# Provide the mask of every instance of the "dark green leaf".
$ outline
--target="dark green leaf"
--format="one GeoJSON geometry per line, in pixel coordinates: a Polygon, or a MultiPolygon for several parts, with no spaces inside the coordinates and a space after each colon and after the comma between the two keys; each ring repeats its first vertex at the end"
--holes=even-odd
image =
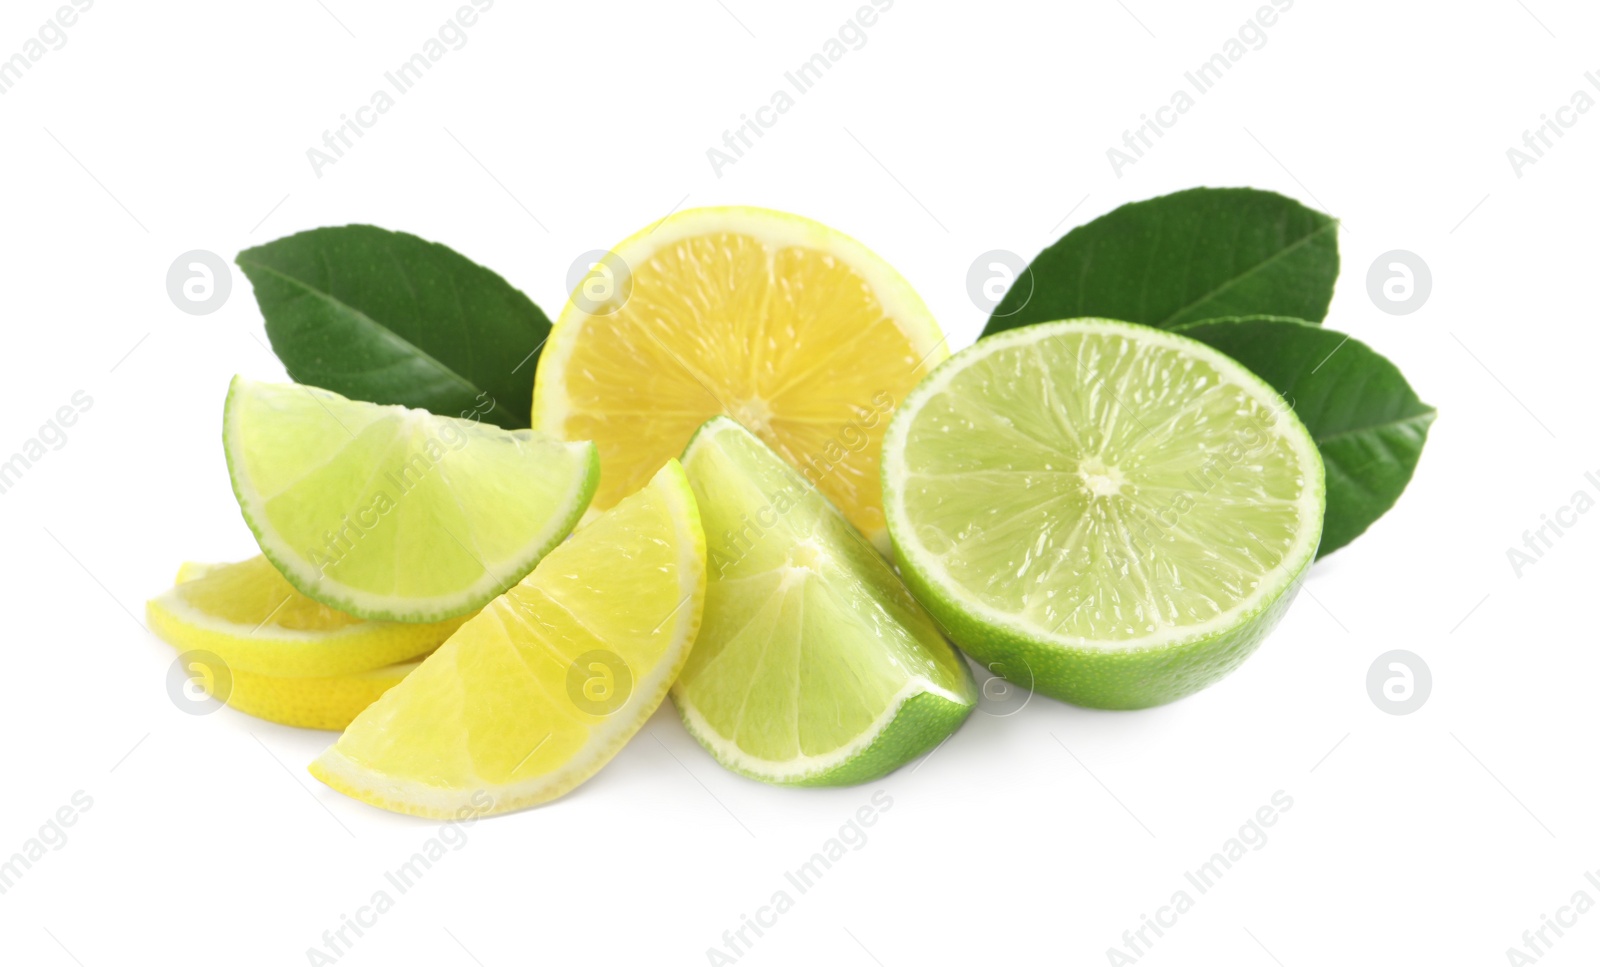
{"type": "Polygon", "coordinates": [[[1116,319],[1170,329],[1186,323],[1219,317],[1268,314],[1320,321],[1326,313],[1338,271],[1337,224],[1332,218],[1275,193],[1243,188],[1196,188],[1123,206],[1072,231],[1041,253],[1019,277],[996,308],[983,335],[1037,322],[1088,316],[1116,319]]]}
{"type": "Polygon", "coordinates": [[[1210,320],[1182,327],[1178,332],[1208,344],[1237,360],[1277,389],[1291,404],[1316,441],[1326,468],[1326,513],[1320,556],[1346,545],[1392,507],[1411,478],[1437,411],[1420,400],[1395,365],[1367,346],[1340,333],[1294,319],[1255,317],[1210,320]]]}
{"type": "Polygon", "coordinates": [[[506,428],[529,427],[535,355],[550,331],[550,321],[535,304],[498,275],[440,244],[370,226],[353,225],[302,232],[240,253],[236,260],[253,285],[272,346],[293,378],[361,400],[423,408],[441,415],[475,417],[506,428]]]}

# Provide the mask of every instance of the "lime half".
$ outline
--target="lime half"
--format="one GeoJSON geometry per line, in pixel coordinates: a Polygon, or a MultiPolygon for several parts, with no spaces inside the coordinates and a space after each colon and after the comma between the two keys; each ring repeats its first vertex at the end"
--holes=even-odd
{"type": "Polygon", "coordinates": [[[399,406],[357,402],[312,386],[257,383],[235,376],[225,406],[223,440],[235,496],[263,552],[293,586],[308,597],[356,616],[377,620],[436,621],[475,610],[525,576],[571,530],[591,499],[598,481],[598,460],[592,444],[560,442],[530,430],[512,431],[399,406]]]}
{"type": "Polygon", "coordinates": [[[883,465],[887,521],[906,581],[962,648],[997,673],[1061,700],[1103,708],[1139,708],[1171,701],[1225,677],[1250,654],[1279,619],[1318,546],[1324,507],[1323,468],[1313,439],[1277,392],[1236,362],[1197,341],[1151,328],[1094,318],[1033,325],[987,338],[952,357],[908,396],[886,433],[883,465]]]}
{"type": "Polygon", "coordinates": [[[683,460],[702,515],[707,541],[708,580],[703,628],[671,694],[689,730],[726,768],[765,782],[801,785],[847,785],[881,777],[938,744],[962,723],[975,705],[975,690],[966,665],[876,550],[804,477],[737,422],[722,416],[708,421],[689,442],[683,460]]]}

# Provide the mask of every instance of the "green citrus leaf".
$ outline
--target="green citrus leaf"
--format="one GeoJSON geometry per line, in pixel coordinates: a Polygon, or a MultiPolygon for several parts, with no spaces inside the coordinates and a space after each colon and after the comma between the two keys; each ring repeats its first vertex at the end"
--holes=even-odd
{"type": "Polygon", "coordinates": [[[983,335],[1038,322],[1080,317],[1104,317],[1170,329],[1192,322],[1219,317],[1270,314],[1320,321],[1327,312],[1339,266],[1336,220],[1279,194],[1247,188],[1196,188],[1126,205],[1075,229],[1038,255],[997,306],[983,335]]]}
{"type": "Polygon", "coordinates": [[[495,273],[440,244],[371,226],[353,225],[307,231],[240,252],[236,260],[253,285],[274,350],[295,380],[328,389],[353,399],[425,409],[446,416],[478,419],[510,429],[528,428],[536,354],[551,329],[549,320],[535,304],[495,273]]]}

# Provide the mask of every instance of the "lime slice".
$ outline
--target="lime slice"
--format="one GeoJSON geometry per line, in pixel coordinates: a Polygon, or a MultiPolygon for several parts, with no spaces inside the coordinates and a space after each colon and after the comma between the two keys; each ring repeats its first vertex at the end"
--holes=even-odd
{"type": "Polygon", "coordinates": [[[1285,401],[1266,384],[1227,356],[1183,336],[1119,322],[1083,319],[1035,325],[992,336],[950,358],[907,398],[885,437],[884,488],[889,527],[907,582],[963,649],[998,673],[1062,700],[1102,708],[1137,708],[1168,702],[1216,682],[1246,659],[1283,614],[1319,543],[1324,504],[1323,470],[1315,443],[1285,401]]]}
{"type": "Polygon", "coordinates": [[[383,809],[445,819],[465,808],[481,815],[525,808],[560,796],[599,771],[657,708],[690,651],[700,621],[706,582],[704,537],[693,497],[681,466],[673,460],[642,489],[599,517],[550,554],[522,582],[484,608],[414,672],[355,719],[338,742],[310,766],[314,776],[343,793],[383,809]]]}
{"type": "Polygon", "coordinates": [[[691,657],[673,688],[674,701],[688,729],[725,767],[764,782],[800,785],[848,785],[883,776],[941,742],[963,722],[976,703],[975,687],[965,664],[879,554],[813,486],[737,422],[721,417],[709,420],[691,440],[683,459],[706,525],[709,573],[704,623],[691,657]]]}
{"type": "Polygon", "coordinates": [[[237,677],[247,673],[298,678],[322,678],[372,670],[427,654],[449,637],[465,620],[464,616],[433,623],[369,622],[307,598],[289,584],[265,557],[230,564],[184,564],[178,572],[176,586],[147,603],[146,612],[151,631],[180,651],[206,651],[218,656],[237,677]]]}
{"type": "Polygon", "coordinates": [[[541,355],[533,397],[533,427],[558,437],[595,441],[605,470],[594,504],[600,510],[633,491],[668,459],[677,456],[703,421],[722,413],[737,419],[801,471],[860,529],[887,553],[878,469],[882,433],[897,402],[947,354],[939,327],[924,303],[896,270],[862,244],[824,225],[792,214],[753,207],[719,207],[684,210],[647,226],[612,249],[575,288],[541,355]]]}
{"type": "Polygon", "coordinates": [[[473,611],[520,579],[573,528],[599,481],[597,456],[591,443],[561,443],[530,430],[511,431],[398,406],[363,403],[309,386],[261,384],[235,376],[225,405],[224,444],[235,494],[263,552],[293,586],[312,599],[361,617],[380,620],[435,621],[473,611]]]}

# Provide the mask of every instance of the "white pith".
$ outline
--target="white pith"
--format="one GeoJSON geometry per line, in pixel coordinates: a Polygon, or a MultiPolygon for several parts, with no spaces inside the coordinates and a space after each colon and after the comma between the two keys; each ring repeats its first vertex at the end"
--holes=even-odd
{"type": "MultiPolygon", "coordinates": [[[[1092,638],[1058,633],[977,600],[950,576],[942,558],[923,545],[903,503],[908,474],[902,461],[907,431],[927,401],[946,390],[961,371],[996,352],[1078,331],[1105,335],[1110,329],[1136,342],[1170,348],[1205,360],[1228,382],[1268,409],[1283,410],[1283,399],[1274,389],[1227,356],[1193,340],[1150,327],[1099,319],[1077,319],[1023,327],[989,336],[936,370],[906,397],[885,435],[882,460],[885,477],[884,511],[899,550],[945,599],[987,624],[997,626],[1024,638],[1062,647],[1099,651],[1128,651],[1164,648],[1204,639],[1234,627],[1283,593],[1314,555],[1320,535],[1323,471],[1315,443],[1294,414],[1279,422],[1275,435],[1288,442],[1296,455],[1305,480],[1296,502],[1300,527],[1279,565],[1262,574],[1254,590],[1232,607],[1200,623],[1164,626],[1151,633],[1127,638],[1092,638]]],[[[1110,488],[1113,478],[1096,474],[1085,483],[1110,488]]]]}

